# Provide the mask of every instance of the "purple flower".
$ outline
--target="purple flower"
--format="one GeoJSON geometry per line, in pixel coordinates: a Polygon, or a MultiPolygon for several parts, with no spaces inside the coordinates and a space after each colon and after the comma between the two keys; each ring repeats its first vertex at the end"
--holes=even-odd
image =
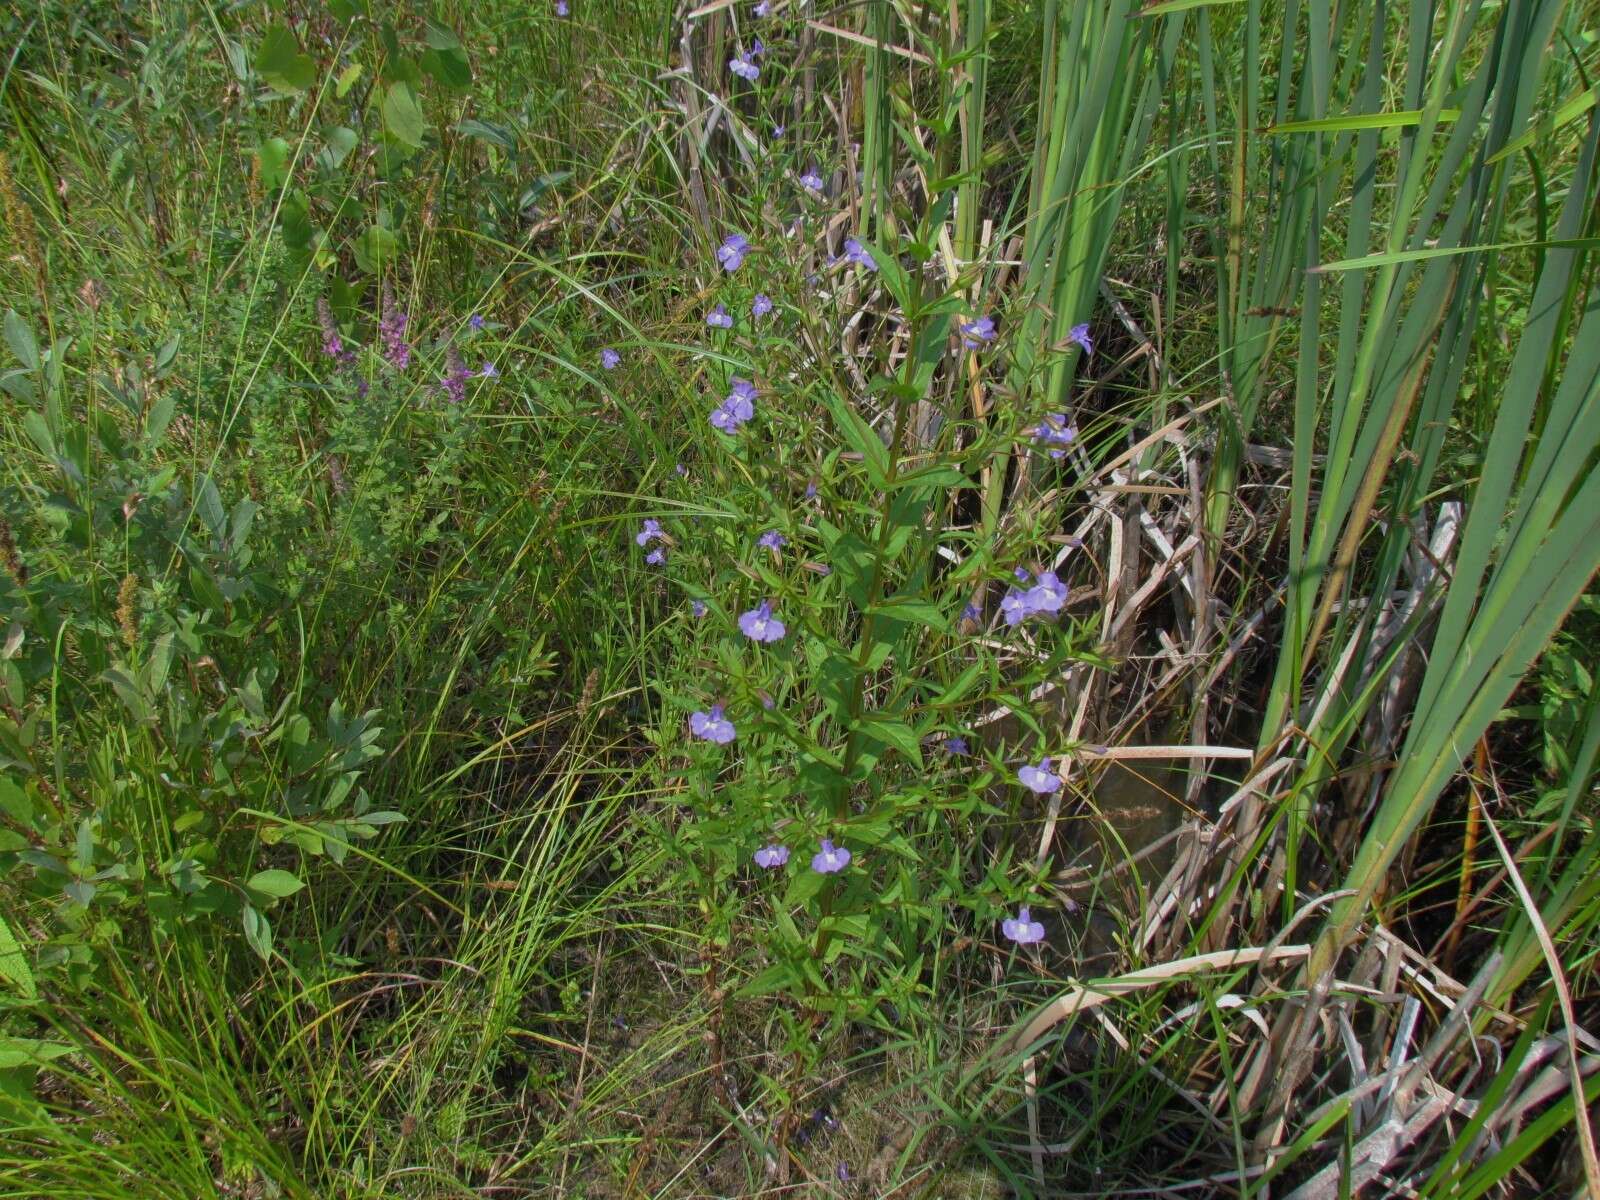
{"type": "Polygon", "coordinates": [[[770,0],[760,0],[753,8],[753,15],[759,19],[763,19],[770,15],[771,9],[770,0]]]}
{"type": "Polygon", "coordinates": [[[823,874],[837,873],[845,868],[851,862],[852,854],[847,848],[837,847],[828,839],[821,839],[819,852],[813,856],[811,864],[814,871],[823,874]]]}
{"type": "Polygon", "coordinates": [[[382,314],[380,318],[379,328],[385,344],[385,358],[398,370],[404,371],[409,364],[411,348],[403,336],[409,316],[398,308],[391,288],[385,284],[382,295],[382,314]]]}
{"type": "Polygon", "coordinates": [[[486,360],[478,373],[482,378],[495,378],[499,376],[498,370],[492,362],[486,360]]]}
{"type": "Polygon", "coordinates": [[[981,621],[982,617],[982,611],[976,603],[969,602],[964,608],[961,617],[962,620],[970,621],[976,623],[981,621]]]}
{"type": "Polygon", "coordinates": [[[341,364],[346,365],[354,362],[355,354],[344,346],[331,308],[325,296],[317,299],[317,310],[319,325],[323,335],[323,352],[341,364]]]}
{"type": "Polygon", "coordinates": [[[963,346],[968,349],[976,349],[984,343],[992,341],[996,335],[996,328],[992,318],[986,315],[961,325],[960,330],[963,336],[963,346]]]}
{"type": "Polygon", "coordinates": [[[660,565],[664,563],[666,559],[666,551],[664,547],[659,547],[646,555],[645,562],[649,565],[660,565]]]}
{"type": "Polygon", "coordinates": [[[1002,932],[1005,937],[1020,945],[1030,945],[1043,941],[1044,929],[1042,923],[1030,920],[1030,908],[1025,905],[1019,908],[1017,918],[1006,918],[1002,923],[1002,932]]]}
{"type": "Polygon", "coordinates": [[[648,545],[654,540],[665,537],[659,521],[653,518],[646,518],[643,522],[640,532],[636,534],[635,543],[641,547],[648,545]]]}
{"type": "Polygon", "coordinates": [[[944,740],[943,747],[946,753],[953,755],[965,755],[970,751],[966,739],[960,736],[951,736],[944,740]]]}
{"type": "Polygon", "coordinates": [[[818,487],[817,481],[813,480],[808,483],[804,493],[804,499],[809,500],[816,498],[818,487]]]}
{"type": "Polygon", "coordinates": [[[741,265],[750,250],[750,244],[741,234],[731,233],[725,237],[724,241],[716,252],[718,263],[729,273],[736,271],[741,265]]]}
{"type": "Polygon", "coordinates": [[[704,618],[709,608],[702,600],[696,599],[691,602],[690,608],[692,616],[696,619],[704,618]]]}
{"type": "Polygon", "coordinates": [[[758,546],[776,551],[780,549],[787,544],[784,536],[777,529],[765,531],[758,539],[758,546]]]}
{"type": "Polygon", "coordinates": [[[1067,336],[1068,340],[1080,346],[1086,356],[1092,355],[1093,350],[1091,338],[1089,334],[1089,325],[1081,322],[1070,329],[1067,336]]]}
{"type": "Polygon", "coordinates": [[[607,370],[613,370],[621,363],[621,355],[612,348],[605,348],[600,351],[600,363],[607,370]]]}
{"type": "Polygon", "coordinates": [[[739,55],[729,61],[728,66],[730,71],[735,75],[748,81],[756,81],[759,77],[760,71],[751,54],[747,52],[739,55]]]}
{"type": "Polygon", "coordinates": [[[734,376],[730,382],[730,394],[712,415],[711,422],[714,427],[726,433],[732,434],[744,423],[754,417],[754,401],[758,393],[754,383],[734,376]]]}
{"type": "Polygon", "coordinates": [[[807,169],[806,173],[799,176],[799,181],[806,190],[815,193],[820,193],[824,187],[824,181],[814,166],[807,169]]]}
{"type": "Polygon", "coordinates": [[[760,317],[769,314],[773,308],[773,302],[766,294],[757,294],[753,299],[751,311],[753,316],[760,317]]]}
{"type": "Polygon", "coordinates": [[[567,17],[569,14],[569,8],[567,0],[556,0],[555,8],[555,12],[558,17],[567,17]]]}
{"type": "Polygon", "coordinates": [[[1061,779],[1053,770],[1050,758],[1046,755],[1037,766],[1026,765],[1018,770],[1018,780],[1031,791],[1038,795],[1047,795],[1058,791],[1062,785],[1061,779]]]}
{"type": "Polygon", "coordinates": [[[867,248],[856,238],[847,238],[844,243],[844,259],[872,271],[877,271],[877,264],[875,259],[867,248]]]}
{"type": "Polygon", "coordinates": [[[1043,571],[1036,577],[1035,585],[1026,592],[1027,605],[1035,612],[1058,613],[1065,603],[1068,595],[1067,588],[1052,571],[1043,571]]]}
{"type": "Polygon", "coordinates": [[[759,643],[771,643],[782,639],[786,633],[786,627],[781,620],[774,616],[769,601],[764,600],[757,608],[741,614],[738,620],[739,629],[749,638],[759,643]]]}
{"type": "Polygon", "coordinates": [[[485,323],[484,317],[479,313],[474,313],[469,316],[468,323],[470,329],[475,332],[480,332],[483,330],[485,323]]]}
{"type": "Polygon", "coordinates": [[[1065,453],[1065,447],[1073,443],[1077,435],[1075,428],[1069,424],[1065,413],[1052,413],[1046,415],[1044,421],[1035,429],[1034,439],[1050,447],[1049,453],[1052,458],[1059,460],[1065,453]]]}
{"type": "Polygon", "coordinates": [[[688,468],[680,462],[675,464],[674,471],[680,477],[686,478],[688,475],[688,468]]]}
{"type": "Polygon", "coordinates": [[[766,48],[759,37],[753,38],[751,47],[749,53],[749,57],[754,58],[764,56],[766,48]]]}
{"type": "Polygon", "coordinates": [[[1030,573],[1024,568],[1019,566],[1013,569],[1013,575],[1019,582],[1028,582],[1030,578],[1030,573]]]}
{"type": "Polygon", "coordinates": [[[466,382],[472,373],[468,370],[456,349],[452,346],[446,351],[446,375],[442,385],[450,401],[458,406],[466,399],[466,382]]]}
{"type": "Polygon", "coordinates": [[[720,703],[712,706],[710,712],[696,711],[690,717],[690,728],[693,735],[698,738],[724,745],[734,740],[736,733],[735,726],[723,716],[723,707],[720,703]]]}
{"type": "Polygon", "coordinates": [[[774,139],[781,139],[784,135],[786,131],[786,125],[779,123],[772,126],[772,135],[774,139]]]}
{"type": "Polygon", "coordinates": [[[1008,626],[1016,626],[1033,613],[1025,593],[1014,587],[1008,589],[1000,604],[1002,614],[1008,626]]]}
{"type": "Polygon", "coordinates": [[[773,842],[754,853],[754,861],[760,866],[766,869],[772,869],[784,866],[788,861],[790,853],[787,847],[773,842]]]}
{"type": "Polygon", "coordinates": [[[733,319],[723,304],[719,303],[705,318],[706,326],[725,329],[731,329],[734,323],[733,319]]]}

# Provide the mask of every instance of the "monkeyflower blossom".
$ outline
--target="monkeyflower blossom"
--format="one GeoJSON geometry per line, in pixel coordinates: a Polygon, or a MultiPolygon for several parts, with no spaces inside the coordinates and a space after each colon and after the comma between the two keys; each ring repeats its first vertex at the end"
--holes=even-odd
{"type": "Polygon", "coordinates": [[[621,357],[619,353],[613,349],[608,347],[601,350],[599,356],[601,364],[606,370],[613,370],[620,365],[621,357]]]}
{"type": "Polygon", "coordinates": [[[772,643],[782,639],[786,633],[786,625],[774,615],[769,601],[764,600],[759,606],[740,615],[738,622],[740,630],[749,638],[759,643],[772,643]]]}
{"type": "Polygon", "coordinates": [[[776,551],[780,549],[787,544],[786,539],[777,529],[765,531],[758,539],[758,546],[776,551]]]}
{"type": "Polygon", "coordinates": [[[1042,923],[1032,920],[1029,906],[1019,906],[1017,918],[1007,918],[1002,923],[1002,932],[1005,937],[1020,945],[1028,945],[1035,944],[1043,940],[1044,930],[1042,923]]]}
{"type": "Polygon", "coordinates": [[[991,341],[996,337],[996,327],[992,318],[986,315],[961,325],[960,330],[963,336],[963,344],[966,349],[977,349],[982,345],[991,341]]]}
{"type": "Polygon", "coordinates": [[[780,867],[787,863],[790,853],[787,847],[773,842],[755,852],[754,861],[760,866],[766,869],[772,869],[780,867]]]}
{"type": "Polygon", "coordinates": [[[1051,760],[1047,755],[1037,766],[1026,765],[1018,770],[1018,780],[1031,791],[1038,795],[1052,794],[1061,788],[1062,781],[1052,768],[1051,760]]]}
{"type": "Polygon", "coordinates": [[[1091,356],[1093,351],[1092,340],[1089,334],[1089,326],[1086,322],[1072,326],[1068,333],[1068,340],[1078,345],[1083,351],[1086,356],[1091,356]]]}
{"type": "Polygon", "coordinates": [[[703,618],[708,611],[708,606],[702,600],[696,599],[691,602],[690,608],[692,616],[696,619],[703,618]]]}
{"type": "Polygon", "coordinates": [[[662,565],[666,560],[666,551],[664,547],[658,547],[645,556],[645,561],[649,566],[662,565]]]}
{"type": "Polygon", "coordinates": [[[843,258],[847,261],[863,267],[869,271],[876,271],[878,267],[875,259],[867,248],[857,238],[847,238],[844,243],[844,253],[843,258]]]}
{"type": "Polygon", "coordinates": [[[736,734],[735,726],[723,716],[723,707],[720,703],[712,706],[710,712],[696,711],[690,716],[690,730],[695,737],[721,745],[734,741],[736,734]]]}
{"type": "Polygon", "coordinates": [[[1028,605],[1033,612],[1058,613],[1065,603],[1068,595],[1067,588],[1052,571],[1044,571],[1037,576],[1033,587],[1028,590],[1025,597],[1028,605]]]}
{"type": "Polygon", "coordinates": [[[965,738],[958,736],[951,736],[944,739],[943,746],[945,752],[951,755],[966,755],[969,751],[969,745],[965,738]]]}
{"type": "Polygon", "coordinates": [[[385,357],[397,370],[404,371],[410,363],[411,347],[404,335],[408,320],[407,314],[400,310],[390,287],[385,285],[382,295],[382,310],[379,327],[385,346],[385,357]]]}
{"type": "Polygon", "coordinates": [[[753,82],[759,78],[760,71],[759,66],[755,63],[753,53],[745,52],[730,60],[728,64],[729,70],[735,75],[745,80],[753,82]]]}
{"type": "Polygon", "coordinates": [[[820,194],[824,186],[824,181],[814,166],[808,168],[806,172],[799,176],[799,182],[807,191],[820,194]]]}
{"type": "Polygon", "coordinates": [[[744,423],[754,417],[754,401],[757,395],[757,390],[752,382],[734,376],[730,382],[730,393],[711,417],[712,425],[723,432],[732,434],[744,423]]]}
{"type": "Polygon", "coordinates": [[[962,620],[970,621],[976,623],[981,621],[982,617],[982,611],[976,603],[969,602],[964,608],[961,615],[962,620]]]}
{"type": "Polygon", "coordinates": [[[723,242],[716,252],[718,263],[729,273],[736,271],[742,264],[750,249],[750,244],[744,236],[738,233],[731,233],[726,236],[723,242]]]}
{"type": "Polygon", "coordinates": [[[636,544],[642,547],[648,545],[654,540],[664,538],[665,536],[659,521],[653,518],[646,518],[643,522],[641,530],[637,533],[635,538],[636,544]]]}
{"type": "Polygon", "coordinates": [[[554,11],[558,17],[567,17],[570,11],[567,0],[556,0],[554,11]]]}
{"type": "Polygon", "coordinates": [[[753,316],[760,317],[769,314],[773,309],[773,302],[766,294],[757,294],[753,299],[751,311],[753,316]]]}
{"type": "Polygon", "coordinates": [[[478,373],[480,377],[487,378],[497,378],[500,374],[493,362],[486,360],[478,373]]]}
{"type": "Polygon", "coordinates": [[[812,869],[821,874],[832,874],[843,870],[852,861],[852,854],[847,848],[837,847],[828,839],[821,839],[819,852],[812,859],[812,869]]]}
{"type": "Polygon", "coordinates": [[[1050,458],[1058,460],[1064,456],[1066,446],[1071,445],[1076,439],[1078,431],[1069,423],[1065,413],[1052,413],[1047,415],[1034,432],[1035,441],[1044,443],[1049,449],[1050,458]]]}
{"type": "Polygon", "coordinates": [[[735,322],[723,304],[719,303],[705,318],[706,325],[714,328],[731,329],[735,322]]]}
{"type": "Polygon", "coordinates": [[[470,329],[474,332],[481,332],[485,324],[485,320],[482,314],[475,312],[469,316],[468,323],[470,329]]]}
{"type": "Polygon", "coordinates": [[[763,19],[769,16],[771,11],[771,5],[770,0],[760,0],[753,8],[753,15],[759,19],[763,19]]]}
{"type": "Polygon", "coordinates": [[[1033,611],[1028,602],[1026,593],[1012,586],[1007,591],[1000,603],[1002,615],[1008,626],[1014,627],[1031,615],[1033,611]]]}

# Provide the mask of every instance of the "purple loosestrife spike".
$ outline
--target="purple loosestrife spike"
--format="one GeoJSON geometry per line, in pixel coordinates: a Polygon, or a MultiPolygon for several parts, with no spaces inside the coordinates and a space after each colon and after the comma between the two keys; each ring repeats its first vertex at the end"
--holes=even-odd
{"type": "Polygon", "coordinates": [[[599,357],[602,366],[607,370],[613,370],[620,365],[621,357],[619,353],[611,348],[605,348],[600,351],[599,357]]]}
{"type": "Polygon", "coordinates": [[[696,711],[690,716],[690,730],[695,737],[722,745],[735,740],[736,732],[734,725],[723,716],[723,707],[720,703],[712,706],[710,712],[696,711]]]}
{"type": "Polygon", "coordinates": [[[341,364],[347,365],[353,362],[355,357],[354,352],[345,348],[329,303],[325,297],[319,297],[317,301],[317,312],[319,324],[323,337],[323,352],[341,364]]]}
{"type": "Polygon", "coordinates": [[[701,600],[696,599],[691,602],[690,608],[692,616],[696,619],[704,618],[708,611],[708,606],[701,600]]]}
{"type": "Polygon", "coordinates": [[[719,303],[705,318],[706,325],[714,328],[731,329],[734,323],[733,319],[723,304],[719,303]]]}
{"type": "Polygon", "coordinates": [[[751,311],[753,316],[760,317],[769,314],[773,309],[773,302],[766,294],[757,294],[753,299],[751,311]]]}
{"type": "Polygon", "coordinates": [[[646,555],[645,562],[649,565],[662,565],[666,560],[666,550],[662,547],[658,547],[646,555]]]}
{"type": "Polygon", "coordinates": [[[992,318],[986,315],[961,325],[960,330],[963,335],[963,346],[969,350],[979,348],[982,344],[992,341],[996,336],[996,328],[992,318]]]}
{"type": "Polygon", "coordinates": [[[874,271],[878,269],[876,261],[869,250],[856,238],[847,238],[844,243],[844,257],[847,261],[861,266],[870,271],[874,271]]]}
{"type": "Polygon", "coordinates": [[[411,349],[404,336],[409,316],[398,308],[392,289],[386,284],[382,294],[382,312],[379,328],[384,341],[386,359],[397,370],[404,371],[409,365],[411,349]]]}
{"type": "Polygon", "coordinates": [[[820,194],[824,187],[824,180],[814,166],[807,169],[805,173],[799,176],[799,182],[807,191],[820,194]]]}
{"type": "Polygon", "coordinates": [[[754,861],[760,866],[766,869],[772,869],[784,866],[788,861],[790,852],[787,847],[773,842],[755,852],[754,861]]]}
{"type": "Polygon", "coordinates": [[[648,545],[654,540],[665,537],[659,521],[653,518],[646,518],[643,522],[641,530],[637,533],[635,538],[636,544],[642,547],[648,545]]]}
{"type": "Polygon", "coordinates": [[[1068,333],[1068,340],[1080,346],[1086,356],[1091,356],[1093,352],[1092,340],[1089,334],[1089,326],[1086,322],[1072,326],[1068,333]]]}
{"type": "Polygon", "coordinates": [[[759,606],[740,615],[738,622],[740,630],[749,638],[759,643],[772,643],[780,640],[786,635],[786,625],[774,615],[769,601],[764,600],[759,606]]]}
{"type": "Polygon", "coordinates": [[[943,746],[947,753],[953,755],[965,755],[970,751],[966,739],[960,736],[952,736],[945,739],[943,746]]]}
{"type": "Polygon", "coordinates": [[[466,380],[472,376],[453,345],[446,351],[446,375],[442,385],[448,397],[453,404],[460,405],[466,400],[466,380]]]}
{"type": "Polygon", "coordinates": [[[847,848],[837,847],[828,839],[821,839],[819,852],[812,859],[812,869],[818,873],[825,874],[837,873],[850,864],[853,855],[847,848]]]}
{"type": "Polygon", "coordinates": [[[758,546],[776,551],[787,545],[786,538],[776,529],[764,532],[758,539],[758,546]]]}
{"type": "Polygon", "coordinates": [[[1002,932],[1005,937],[1020,945],[1030,945],[1042,941],[1044,937],[1044,928],[1042,923],[1031,920],[1030,908],[1026,905],[1019,907],[1017,918],[1006,918],[1002,923],[1002,932]]]}
{"type": "Polygon", "coordinates": [[[729,273],[736,271],[742,264],[750,249],[750,244],[741,234],[732,233],[727,235],[715,254],[719,263],[729,273]]]}
{"type": "Polygon", "coordinates": [[[1036,578],[1035,584],[1026,594],[1027,605],[1035,612],[1058,613],[1066,602],[1068,593],[1066,587],[1053,571],[1043,571],[1036,578]]]}
{"type": "Polygon", "coordinates": [[[1018,779],[1022,784],[1037,795],[1046,795],[1056,792],[1062,785],[1061,780],[1052,768],[1051,760],[1047,755],[1037,766],[1027,765],[1018,770],[1018,779]]]}

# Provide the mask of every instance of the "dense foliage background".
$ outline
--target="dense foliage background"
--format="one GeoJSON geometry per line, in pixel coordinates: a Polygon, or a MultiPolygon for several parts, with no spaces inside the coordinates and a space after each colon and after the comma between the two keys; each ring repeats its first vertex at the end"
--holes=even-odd
{"type": "Polygon", "coordinates": [[[1600,601],[1597,13],[1564,0],[1171,0],[706,3],[140,5],[41,1],[0,14],[0,309],[0,1184],[21,1196],[1580,1195],[1600,1187],[1591,1119],[1600,1085],[1600,796],[1600,601]]]}

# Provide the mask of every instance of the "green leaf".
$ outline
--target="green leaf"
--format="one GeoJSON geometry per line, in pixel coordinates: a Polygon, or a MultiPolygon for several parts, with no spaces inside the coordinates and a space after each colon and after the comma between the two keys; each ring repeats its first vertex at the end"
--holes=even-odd
{"type": "MultiPolygon", "coordinates": [[[[1320,132],[1340,132],[1408,127],[1420,124],[1424,115],[1423,110],[1405,110],[1387,112],[1356,114],[1280,123],[1267,128],[1265,132],[1270,136],[1320,132]]],[[[1459,110],[1441,110],[1436,117],[1440,123],[1448,123],[1460,118],[1459,110]]]]}
{"type": "Polygon", "coordinates": [[[754,998],[780,992],[793,990],[800,984],[800,976],[792,965],[786,962],[773,964],[755,976],[738,991],[737,995],[742,998],[754,998]]]}
{"type": "Polygon", "coordinates": [[[398,246],[398,239],[391,230],[375,224],[369,227],[353,244],[353,251],[358,266],[364,271],[376,274],[382,272],[385,263],[392,259],[398,246]]]}
{"type": "Polygon", "coordinates": [[[20,1066],[37,1065],[62,1056],[72,1050],[71,1045],[43,1041],[38,1039],[20,1038],[0,1035],[0,1070],[12,1069],[20,1066]]]}
{"type": "Polygon", "coordinates": [[[358,80],[363,72],[363,64],[357,62],[349,65],[340,73],[335,86],[335,97],[342,100],[358,80]]]}
{"type": "Polygon", "coordinates": [[[37,989],[32,972],[22,948],[4,918],[0,916],[0,978],[13,983],[25,1000],[33,1001],[37,996],[37,989]]]}
{"type": "Polygon", "coordinates": [[[284,898],[295,894],[305,886],[303,882],[290,872],[280,869],[266,869],[255,874],[245,883],[248,889],[276,899],[284,898]]]}
{"type": "Polygon", "coordinates": [[[286,140],[280,137],[273,137],[261,142],[256,151],[259,164],[259,174],[262,185],[269,190],[279,187],[288,180],[291,148],[286,140]]]}
{"type": "Polygon", "coordinates": [[[42,364],[36,340],[30,328],[19,314],[13,310],[8,309],[4,318],[4,335],[7,343],[13,353],[28,369],[38,371],[42,364]]]}
{"type": "Polygon", "coordinates": [[[873,486],[881,488],[887,479],[889,468],[889,453],[882,440],[871,426],[852,408],[847,400],[830,393],[824,398],[840,434],[853,451],[862,457],[873,486]]]}
{"type": "Polygon", "coordinates": [[[242,919],[243,929],[248,943],[264,961],[270,960],[272,948],[272,936],[271,925],[267,918],[252,905],[246,904],[243,910],[242,919]]]}
{"type": "Polygon", "coordinates": [[[298,43],[291,32],[283,25],[275,25],[267,30],[257,51],[254,65],[257,72],[269,86],[280,93],[293,94],[304,91],[314,83],[316,74],[315,64],[309,56],[300,53],[298,43]]]}
{"type": "Polygon", "coordinates": [[[422,148],[428,126],[415,91],[409,83],[397,82],[387,89],[382,105],[382,113],[386,130],[396,140],[414,149],[422,148]]]}
{"type": "Polygon", "coordinates": [[[874,606],[873,611],[892,620],[914,621],[938,632],[945,632],[949,626],[948,618],[944,611],[931,602],[910,597],[896,597],[874,606]]]}
{"type": "Polygon", "coordinates": [[[455,127],[458,132],[510,151],[515,149],[515,138],[511,131],[502,126],[473,119],[466,119],[459,122],[455,127]]]}

